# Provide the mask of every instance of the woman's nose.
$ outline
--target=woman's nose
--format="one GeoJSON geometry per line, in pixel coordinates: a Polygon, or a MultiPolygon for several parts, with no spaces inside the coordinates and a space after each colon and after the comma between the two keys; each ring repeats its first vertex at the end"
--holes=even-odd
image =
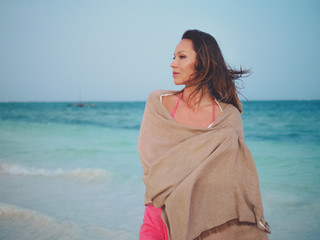
{"type": "Polygon", "coordinates": [[[170,65],[170,67],[175,68],[176,66],[176,62],[174,58],[170,65]]]}

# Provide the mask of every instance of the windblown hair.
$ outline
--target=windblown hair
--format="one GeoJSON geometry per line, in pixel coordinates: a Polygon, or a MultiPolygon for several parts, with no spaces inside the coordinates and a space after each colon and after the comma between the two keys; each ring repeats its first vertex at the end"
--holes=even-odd
{"type": "Polygon", "coordinates": [[[216,40],[211,35],[198,30],[188,30],[183,34],[182,39],[190,39],[193,43],[193,48],[196,53],[195,73],[192,74],[187,86],[196,86],[195,90],[191,93],[191,98],[200,92],[202,98],[208,91],[213,97],[222,102],[234,104],[233,105],[242,113],[241,105],[242,105],[238,97],[239,90],[235,82],[245,75],[249,74],[251,70],[243,70],[240,66],[240,70],[233,69],[226,63],[216,40]]]}

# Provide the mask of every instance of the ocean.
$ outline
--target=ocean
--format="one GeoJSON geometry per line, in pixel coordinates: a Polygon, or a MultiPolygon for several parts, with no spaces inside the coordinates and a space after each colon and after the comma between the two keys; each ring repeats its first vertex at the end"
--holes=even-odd
{"type": "MultiPolygon", "coordinates": [[[[100,239],[125,240],[138,239],[139,230],[143,216],[144,186],[142,180],[142,170],[137,149],[139,130],[145,104],[144,102],[93,102],[80,107],[75,104],[65,103],[40,103],[0,103],[0,239],[10,240],[71,239],[79,240],[100,239]]],[[[271,227],[270,240],[283,240],[320,239],[320,101],[250,101],[244,103],[242,115],[246,142],[255,160],[259,176],[265,216],[271,227]]]]}

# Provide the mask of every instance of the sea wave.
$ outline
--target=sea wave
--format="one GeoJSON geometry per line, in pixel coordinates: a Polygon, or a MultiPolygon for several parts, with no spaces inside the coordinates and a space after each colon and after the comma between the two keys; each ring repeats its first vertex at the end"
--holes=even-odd
{"type": "Polygon", "coordinates": [[[44,239],[41,237],[45,236],[47,240],[48,239],[81,239],[79,235],[79,231],[75,225],[69,222],[60,222],[54,219],[32,210],[21,208],[20,207],[3,203],[0,203],[0,222],[1,228],[0,239],[10,237],[7,239],[44,239]]]}
{"type": "Polygon", "coordinates": [[[36,168],[23,166],[15,164],[0,163],[0,171],[4,172],[4,173],[12,175],[29,176],[55,177],[68,177],[90,181],[95,180],[106,180],[111,177],[111,173],[104,169],[77,168],[73,170],[67,171],[60,169],[52,169],[36,168]]]}
{"type": "Polygon", "coordinates": [[[60,239],[61,240],[74,240],[97,239],[95,240],[110,239],[119,240],[123,239],[132,240],[136,238],[133,236],[125,230],[120,228],[116,229],[110,229],[93,225],[85,226],[81,226],[69,221],[61,221],[43,214],[37,211],[24,208],[13,205],[0,202],[0,239],[14,239],[37,240],[47,239],[52,240],[60,239]]]}

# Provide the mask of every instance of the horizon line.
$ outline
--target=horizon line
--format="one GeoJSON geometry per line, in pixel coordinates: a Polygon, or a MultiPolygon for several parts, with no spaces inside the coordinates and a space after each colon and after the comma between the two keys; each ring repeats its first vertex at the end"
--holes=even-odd
{"type": "MultiPolygon", "coordinates": [[[[72,103],[76,104],[81,103],[93,103],[120,102],[124,102],[122,103],[129,102],[146,102],[146,98],[145,100],[89,100],[85,101],[85,100],[80,101],[60,100],[21,100],[17,101],[15,100],[5,101],[1,101],[0,99],[0,103],[72,103]]],[[[241,102],[260,101],[320,101],[320,97],[319,99],[240,99],[241,102]]]]}

